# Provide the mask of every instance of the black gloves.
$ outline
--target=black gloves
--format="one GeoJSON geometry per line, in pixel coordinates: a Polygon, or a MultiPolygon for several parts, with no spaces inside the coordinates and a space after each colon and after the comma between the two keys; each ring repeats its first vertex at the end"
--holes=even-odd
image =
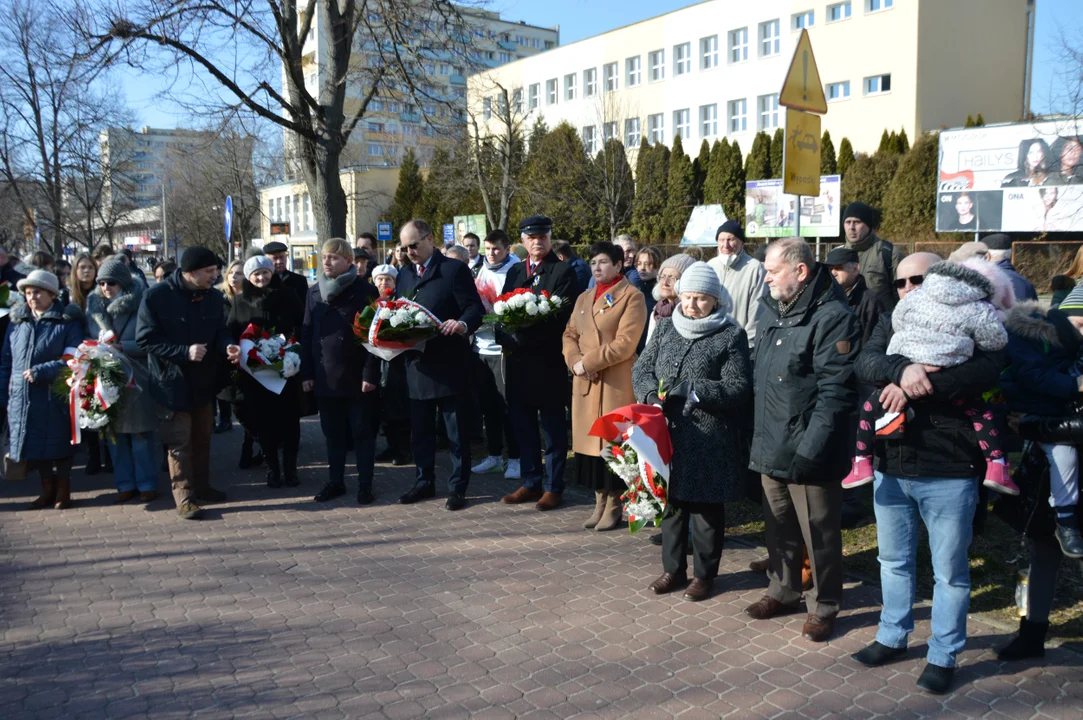
{"type": "Polygon", "coordinates": [[[791,479],[797,482],[812,482],[824,480],[823,476],[824,470],[822,464],[807,458],[799,454],[795,454],[792,466],[791,479]]]}

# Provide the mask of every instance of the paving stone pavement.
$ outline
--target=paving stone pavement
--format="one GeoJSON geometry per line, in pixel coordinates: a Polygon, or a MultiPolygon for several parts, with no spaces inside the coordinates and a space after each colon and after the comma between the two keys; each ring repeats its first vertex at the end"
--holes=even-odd
{"type": "Polygon", "coordinates": [[[714,598],[699,604],[650,594],[645,587],[660,571],[658,549],[624,531],[597,534],[580,528],[588,511],[586,494],[553,513],[500,505],[499,497],[515,485],[498,475],[474,478],[468,510],[448,514],[441,499],[403,507],[393,502],[411,483],[412,470],[379,468],[376,505],[360,509],[349,495],[324,506],[310,501],[325,476],[318,424],[304,421],[302,488],[269,491],[260,470],[235,471],[240,430],[214,438],[214,483],[230,492],[230,503],[211,507],[204,522],[181,522],[166,495],[148,507],[111,505],[111,476],[76,477],[77,507],[67,511],[20,511],[34,491],[33,483],[5,483],[0,493],[0,718],[245,717],[526,718],[711,717],[744,718],[1049,718],[1079,720],[1083,715],[1083,656],[1066,649],[1051,650],[1042,664],[999,664],[991,651],[1005,634],[973,618],[955,693],[939,699],[915,689],[928,634],[928,607],[920,609],[909,660],[874,671],[857,667],[847,656],[874,639],[879,590],[850,584],[836,639],[819,646],[800,638],[803,614],[757,623],[742,614],[743,607],[759,598],[767,582],[746,569],[760,550],[727,544],[714,598]]]}

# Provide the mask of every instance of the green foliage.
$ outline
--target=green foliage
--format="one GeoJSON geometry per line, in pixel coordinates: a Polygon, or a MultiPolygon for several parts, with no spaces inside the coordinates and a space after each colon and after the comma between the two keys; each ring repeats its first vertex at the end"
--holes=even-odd
{"type": "Polygon", "coordinates": [[[982,114],[979,112],[975,120],[975,126],[980,127],[985,126],[985,121],[982,114]]]}
{"type": "Polygon", "coordinates": [[[884,223],[885,232],[899,238],[911,237],[932,233],[935,229],[936,199],[938,180],[938,133],[920,137],[911,150],[903,157],[883,199],[884,223]]]}
{"type": "Polygon", "coordinates": [[[821,175],[829,175],[836,174],[838,167],[835,150],[832,140],[828,131],[824,131],[821,141],[821,164],[820,169],[821,175]]]}
{"type": "Polygon", "coordinates": [[[471,171],[468,139],[463,135],[450,145],[437,147],[429,164],[429,170],[420,199],[414,209],[414,216],[424,218],[435,226],[451,222],[455,215],[483,213],[484,207],[476,179],[471,171]]]}
{"type": "Polygon", "coordinates": [[[968,114],[965,122],[963,127],[968,128],[975,127],[976,125],[975,121],[972,115],[968,114]]]}
{"type": "Polygon", "coordinates": [[[861,201],[877,209],[882,209],[884,196],[894,176],[900,161],[900,156],[892,152],[878,152],[872,155],[859,155],[842,182],[842,202],[843,206],[855,201],[861,201]]]}
{"type": "Polygon", "coordinates": [[[624,143],[617,139],[610,139],[592,162],[592,170],[588,183],[584,188],[584,194],[588,204],[595,209],[597,216],[597,232],[602,233],[608,238],[612,238],[630,222],[635,201],[635,184],[632,171],[628,164],[624,143]]]}
{"type": "Polygon", "coordinates": [[[744,165],[745,175],[747,180],[769,179],[771,175],[770,152],[771,139],[765,132],[759,131],[754,138],[752,147],[744,165]]]}
{"type": "Polygon", "coordinates": [[[746,176],[743,163],[743,155],[738,141],[734,140],[728,147],[728,155],[724,161],[721,176],[721,192],[720,201],[727,218],[736,219],[743,217],[745,205],[745,190],[746,176]]]}
{"type": "Polygon", "coordinates": [[[674,139],[672,152],[670,156],[667,189],[667,199],[663,225],[664,237],[668,240],[678,239],[682,236],[692,209],[696,203],[694,170],[692,162],[684,152],[681,138],[678,134],[674,139]]]}
{"type": "Polygon", "coordinates": [[[894,143],[887,129],[885,129],[882,134],[877,151],[878,152],[891,152],[894,143]]]}
{"type": "Polygon", "coordinates": [[[414,217],[415,209],[422,197],[424,182],[412,147],[405,154],[399,169],[398,185],[391,205],[383,215],[383,219],[392,223],[396,230],[403,227],[405,223],[414,217]]]}
{"type": "Polygon", "coordinates": [[[543,118],[539,116],[532,127],[528,138],[527,145],[528,159],[541,144],[545,137],[549,132],[548,126],[543,118]]]}
{"type": "Polygon", "coordinates": [[[770,162],[770,178],[782,178],[783,164],[784,138],[783,130],[780,126],[775,131],[771,140],[769,156],[770,162]]]}
{"type": "Polygon", "coordinates": [[[706,204],[717,204],[721,202],[723,187],[723,174],[726,170],[725,165],[729,159],[729,142],[724,137],[721,141],[716,140],[710,149],[710,158],[707,173],[703,187],[702,202],[706,204]]]}
{"type": "Polygon", "coordinates": [[[668,147],[661,144],[650,146],[644,138],[637,160],[636,185],[636,199],[632,223],[633,233],[645,243],[658,241],[665,237],[665,228],[664,217],[668,199],[668,183],[670,152],[668,147]]]}
{"type": "Polygon", "coordinates": [[[701,144],[698,156],[693,162],[694,186],[694,192],[697,204],[702,204],[704,201],[704,185],[710,164],[711,156],[711,149],[706,139],[703,139],[701,144]]]}
{"type": "Polygon", "coordinates": [[[524,192],[522,213],[543,213],[552,218],[557,235],[565,239],[576,241],[588,236],[595,230],[597,221],[597,208],[588,206],[580,190],[587,185],[589,162],[583,144],[576,130],[565,121],[539,139],[524,168],[521,182],[524,192]]]}
{"type": "Polygon", "coordinates": [[[911,148],[905,128],[902,128],[896,139],[896,149],[899,154],[905,154],[909,152],[911,148]]]}
{"type": "Polygon", "coordinates": [[[837,164],[837,168],[838,174],[844,178],[855,161],[855,154],[848,138],[844,137],[839,146],[837,164]]]}

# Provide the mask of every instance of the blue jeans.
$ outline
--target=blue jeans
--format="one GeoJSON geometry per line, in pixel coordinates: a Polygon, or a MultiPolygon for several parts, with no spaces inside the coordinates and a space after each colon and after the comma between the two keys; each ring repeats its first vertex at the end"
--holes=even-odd
{"type": "Polygon", "coordinates": [[[977,479],[937,478],[905,478],[875,472],[874,507],[877,522],[883,605],[876,641],[891,648],[906,648],[908,636],[914,629],[912,608],[916,592],[916,561],[919,517],[924,523],[928,531],[935,582],[927,662],[941,667],[954,668],[956,655],[965,647],[967,615],[971,590],[968,557],[968,551],[972,536],[972,524],[978,496],[977,479]]]}
{"type": "Polygon", "coordinates": [[[156,491],[158,482],[158,465],[156,461],[156,455],[159,443],[154,432],[150,431],[145,433],[117,434],[114,440],[107,443],[114,467],[114,477],[116,489],[120,492],[137,490],[141,492],[156,491]]]}

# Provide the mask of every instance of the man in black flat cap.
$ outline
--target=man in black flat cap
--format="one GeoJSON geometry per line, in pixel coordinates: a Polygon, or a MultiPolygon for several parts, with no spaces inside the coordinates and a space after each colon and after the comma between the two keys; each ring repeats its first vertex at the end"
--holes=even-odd
{"type": "Polygon", "coordinates": [[[548,217],[537,215],[524,219],[520,224],[521,241],[528,251],[527,260],[508,269],[503,289],[505,293],[521,288],[528,288],[537,295],[544,291],[563,300],[562,306],[551,318],[513,332],[497,327],[496,339],[504,351],[506,370],[506,396],[509,412],[520,447],[522,487],[501,499],[504,503],[517,504],[534,501],[538,510],[550,510],[561,505],[564,483],[563,477],[568,447],[567,407],[570,401],[571,385],[562,352],[563,333],[574,307],[574,302],[579,293],[578,278],[572,266],[560,260],[552,248],[552,222],[548,217]],[[541,432],[546,437],[544,480],[539,430],[539,415],[541,432]]]}
{"type": "Polygon", "coordinates": [[[860,265],[868,287],[874,293],[880,297],[887,309],[894,309],[898,299],[893,287],[896,271],[903,255],[892,243],[877,236],[874,230],[878,224],[876,220],[877,214],[873,208],[861,202],[854,202],[845,207],[842,215],[845,240],[845,246],[858,252],[860,265]]]}
{"type": "Polygon", "coordinates": [[[280,277],[284,286],[296,294],[302,307],[306,304],[309,287],[307,279],[303,276],[289,270],[289,249],[287,245],[278,241],[273,241],[263,245],[263,252],[274,262],[274,273],[280,277]]]}
{"type": "Polygon", "coordinates": [[[1015,270],[1012,263],[1012,238],[1004,233],[996,233],[981,239],[988,249],[986,257],[988,261],[994,263],[1006,273],[1011,282],[1016,301],[1029,300],[1037,300],[1037,295],[1034,286],[1015,270]]]}
{"type": "Polygon", "coordinates": [[[862,328],[862,345],[867,341],[878,319],[887,309],[878,295],[870,290],[864,277],[861,273],[860,256],[856,250],[840,245],[829,252],[824,261],[835,280],[846,293],[849,306],[858,317],[862,328]]]}

